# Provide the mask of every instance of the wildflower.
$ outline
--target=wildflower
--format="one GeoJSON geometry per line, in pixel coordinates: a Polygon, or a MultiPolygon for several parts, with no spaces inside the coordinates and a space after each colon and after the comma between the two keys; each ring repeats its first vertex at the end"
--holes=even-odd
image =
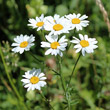
{"type": "Polygon", "coordinates": [[[37,69],[33,68],[32,70],[25,72],[25,75],[22,75],[25,79],[20,80],[23,82],[25,88],[28,88],[27,91],[36,89],[40,90],[42,86],[43,88],[46,84],[46,82],[44,80],[46,79],[45,74],[41,72],[41,69],[37,69]]]}
{"type": "Polygon", "coordinates": [[[46,29],[44,30],[51,31],[49,34],[50,35],[59,35],[63,33],[69,33],[69,31],[68,31],[70,27],[69,26],[69,20],[65,19],[67,18],[62,17],[58,19],[53,19],[50,17],[49,16],[47,23],[46,21],[44,28],[46,29]]]}
{"type": "Polygon", "coordinates": [[[41,47],[48,48],[49,48],[45,53],[45,55],[52,54],[50,55],[55,55],[55,57],[58,53],[62,58],[63,54],[61,51],[65,51],[67,49],[65,48],[67,45],[66,41],[68,40],[64,38],[67,37],[65,35],[60,38],[58,42],[57,39],[58,41],[58,36],[57,35],[53,35],[51,36],[47,35],[45,36],[48,41],[49,42],[41,42],[41,47]]]}
{"type": "Polygon", "coordinates": [[[37,31],[45,29],[44,28],[44,23],[45,25],[44,20],[44,15],[43,13],[40,17],[36,17],[36,19],[30,19],[28,20],[30,24],[28,24],[28,26],[32,26],[33,28],[37,28],[37,31]]]}
{"type": "Polygon", "coordinates": [[[31,42],[35,41],[35,37],[33,35],[29,36],[25,35],[23,37],[22,33],[21,35],[16,37],[15,39],[14,37],[14,41],[17,43],[12,43],[12,46],[17,46],[11,50],[16,53],[19,52],[21,54],[25,51],[23,50],[28,51],[29,51],[31,46],[32,46],[35,44],[31,42]]]}
{"type": "Polygon", "coordinates": [[[74,47],[75,48],[77,48],[76,53],[79,53],[77,52],[82,51],[82,55],[85,56],[85,52],[89,53],[93,53],[94,52],[94,48],[95,49],[99,46],[95,45],[99,42],[95,40],[97,39],[93,38],[88,38],[88,35],[84,35],[84,36],[81,34],[79,34],[80,40],[75,37],[72,37],[76,40],[69,41],[76,44],[74,47]]]}
{"type": "Polygon", "coordinates": [[[75,14],[75,13],[64,16],[68,19],[70,20],[70,27],[71,27],[71,29],[73,29],[76,28],[77,31],[82,30],[82,27],[85,27],[89,25],[89,21],[88,20],[84,20],[89,17],[85,15],[81,16],[81,14],[75,14]],[[80,16],[81,16],[81,17],[80,16]]]}

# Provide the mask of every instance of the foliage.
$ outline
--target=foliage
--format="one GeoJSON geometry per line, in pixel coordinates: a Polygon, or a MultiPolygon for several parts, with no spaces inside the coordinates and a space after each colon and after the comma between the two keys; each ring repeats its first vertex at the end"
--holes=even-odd
{"type": "MultiPolygon", "coordinates": [[[[56,1],[48,0],[17,0],[0,0],[0,11],[1,9],[0,18],[1,19],[0,26],[0,34],[1,32],[0,41],[2,44],[2,49],[6,63],[8,67],[8,71],[11,76],[12,80],[16,86],[27,107],[31,110],[31,109],[36,110],[49,110],[49,104],[44,101],[37,90],[28,92],[24,89],[20,80],[25,71],[34,67],[37,68],[42,68],[47,77],[47,81],[48,85],[41,90],[45,93],[44,94],[55,110],[67,110],[66,102],[63,96],[63,90],[61,87],[60,76],[47,68],[50,67],[57,70],[57,58],[50,56],[44,56],[43,49],[40,48],[40,44],[42,33],[34,31],[27,27],[28,19],[31,17],[36,18],[34,17],[39,16],[43,13],[46,15],[53,15],[56,13],[62,16],[66,14],[73,13],[73,12],[77,13],[86,14],[89,16],[90,25],[79,32],[85,34],[87,34],[91,37],[95,37],[98,41],[98,48],[94,54],[90,54],[83,57],[82,56],[80,60],[75,71],[75,75],[72,79],[71,86],[73,87],[68,89],[68,93],[67,95],[70,101],[71,106],[72,110],[110,110],[110,53],[109,44],[110,40],[109,35],[106,24],[101,13],[99,9],[93,0],[54,0],[56,1]],[[34,34],[36,37],[36,46],[33,47],[31,51],[41,60],[44,60],[48,67],[44,67],[45,65],[37,63],[27,52],[20,56],[19,54],[15,54],[11,52],[11,46],[13,39],[16,35],[22,34],[34,34]]],[[[11,86],[6,75],[3,64],[1,58],[0,60],[0,110],[21,110],[22,107],[11,86]]],[[[75,52],[71,46],[69,50],[65,53],[62,61],[63,63],[62,68],[63,78],[68,80],[67,75],[68,77],[71,73],[74,63],[78,56],[75,52]]],[[[109,13],[110,11],[110,0],[101,0],[105,8],[109,13]]],[[[74,32],[71,31],[70,35],[66,35],[70,40],[69,36],[73,36],[74,32]]],[[[74,36],[78,36],[77,31],[74,36]]]]}

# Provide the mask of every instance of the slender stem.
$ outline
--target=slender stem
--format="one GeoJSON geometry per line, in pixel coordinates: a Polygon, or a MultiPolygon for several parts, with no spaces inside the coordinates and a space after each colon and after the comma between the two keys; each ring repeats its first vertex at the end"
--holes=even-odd
{"type": "Polygon", "coordinates": [[[76,61],[71,74],[70,77],[68,84],[68,86],[69,86],[73,75],[77,64],[80,58],[81,54],[82,53],[80,53],[76,61]]]}
{"type": "Polygon", "coordinates": [[[65,92],[66,92],[65,87],[63,82],[63,78],[61,68],[61,58],[60,56],[59,65],[59,73],[61,81],[62,87],[64,91],[65,92]]]}
{"type": "Polygon", "coordinates": [[[70,104],[67,96],[67,92],[64,85],[63,78],[61,70],[61,59],[60,57],[59,64],[59,72],[61,81],[62,87],[64,91],[64,95],[66,100],[68,104],[68,110],[70,110],[70,104]]]}
{"type": "Polygon", "coordinates": [[[44,62],[40,60],[30,51],[29,50],[30,55],[38,62],[42,63],[44,62]]]}
{"type": "Polygon", "coordinates": [[[9,76],[7,65],[6,65],[3,53],[2,54],[1,43],[0,46],[0,55],[5,69],[6,74],[8,78],[9,82],[13,89],[16,95],[20,101],[20,103],[24,106],[26,110],[28,110],[25,104],[24,103],[24,102],[18,91],[15,86],[12,80],[11,79],[10,74],[9,76]]]}
{"type": "MultiPolygon", "coordinates": [[[[71,81],[73,75],[77,64],[80,58],[81,54],[82,53],[80,53],[76,61],[71,74],[70,77],[69,81],[67,85],[66,92],[67,94],[67,91],[71,81]]],[[[66,99],[68,104],[68,110],[71,110],[70,102],[67,95],[66,93],[66,99]]]]}
{"type": "Polygon", "coordinates": [[[48,100],[44,95],[43,93],[39,91],[39,92],[41,96],[46,102],[47,103],[48,103],[51,109],[54,110],[53,106],[52,106],[48,100]]]}
{"type": "Polygon", "coordinates": [[[51,68],[46,66],[46,67],[58,75],[60,75],[58,72],[53,69],[51,69],[51,68]]]}

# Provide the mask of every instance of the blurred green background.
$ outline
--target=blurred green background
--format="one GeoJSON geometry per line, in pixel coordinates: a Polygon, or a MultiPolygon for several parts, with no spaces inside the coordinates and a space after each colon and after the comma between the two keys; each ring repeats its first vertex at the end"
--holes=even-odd
{"type": "MultiPolygon", "coordinates": [[[[56,13],[62,16],[66,14],[73,13],[79,13],[88,15],[88,20],[90,21],[90,25],[81,31],[75,33],[71,31],[71,34],[66,34],[69,40],[73,35],[78,37],[78,33],[86,34],[90,37],[96,38],[98,41],[98,47],[93,54],[86,54],[86,56],[81,58],[79,62],[75,71],[75,75],[72,79],[71,86],[69,90],[71,94],[70,100],[71,102],[71,110],[110,110],[110,39],[107,26],[105,22],[102,14],[98,6],[96,5],[95,0],[0,0],[0,41],[2,45],[2,49],[6,63],[8,67],[8,71],[20,95],[24,101],[26,106],[31,110],[50,110],[49,105],[45,103],[40,95],[37,90],[28,92],[24,88],[21,82],[22,76],[24,73],[26,71],[33,68],[42,68],[48,79],[45,81],[48,83],[46,87],[42,88],[43,93],[53,106],[55,110],[66,110],[67,108],[63,93],[59,76],[55,75],[54,73],[38,63],[26,52],[21,55],[19,53],[15,54],[10,50],[12,49],[11,44],[13,43],[13,39],[16,35],[25,34],[29,35],[32,34],[36,37],[35,46],[30,49],[40,60],[44,60],[45,63],[50,67],[57,70],[57,61],[56,57],[50,55],[48,56],[44,56],[45,50],[40,47],[40,42],[42,39],[41,33],[36,31],[36,29],[33,29],[27,26],[29,18],[34,18],[41,15],[43,12],[45,16],[51,15],[52,17],[56,13]]],[[[26,110],[24,108],[15,94],[10,84],[5,71],[1,58],[0,59],[0,110],[26,110]]],[[[73,49],[73,44],[68,51],[64,52],[64,56],[62,60],[63,63],[62,68],[62,72],[66,83],[70,75],[75,62],[78,56],[73,49]]],[[[108,13],[110,19],[110,0],[101,0],[104,6],[108,13]]]]}

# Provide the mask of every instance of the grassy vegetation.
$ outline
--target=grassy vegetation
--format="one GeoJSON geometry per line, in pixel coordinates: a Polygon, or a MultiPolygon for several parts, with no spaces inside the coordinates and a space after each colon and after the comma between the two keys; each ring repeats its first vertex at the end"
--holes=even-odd
{"type": "MultiPolygon", "coordinates": [[[[16,35],[25,34],[29,35],[32,34],[37,37],[36,38],[35,46],[31,48],[31,52],[33,52],[36,57],[40,60],[44,60],[44,63],[49,67],[58,70],[57,66],[58,62],[57,57],[51,56],[52,55],[46,56],[44,54],[44,49],[40,47],[40,43],[42,40],[42,33],[36,31],[36,29],[32,29],[27,26],[29,18],[34,18],[41,15],[44,12],[45,16],[49,15],[53,16],[56,13],[62,16],[66,14],[73,13],[77,13],[86,14],[90,22],[89,26],[78,32],[71,31],[70,34],[66,34],[67,38],[71,39],[73,35],[78,37],[78,33],[86,34],[90,37],[96,38],[98,41],[98,47],[93,54],[87,54],[81,57],[75,70],[75,74],[72,78],[71,85],[69,88],[68,96],[71,103],[71,110],[110,110],[110,38],[108,28],[100,9],[94,0],[45,0],[0,0],[0,11],[1,9],[0,18],[1,22],[0,23],[0,53],[2,57],[0,57],[0,110],[50,110],[49,103],[45,102],[44,100],[37,90],[27,92],[24,88],[21,81],[23,73],[29,69],[36,68],[41,68],[47,76],[47,85],[42,89],[43,93],[47,99],[54,108],[56,110],[67,110],[67,104],[64,97],[63,88],[62,88],[59,75],[55,74],[54,72],[43,65],[36,62],[34,58],[27,52],[23,53],[22,55],[13,53],[11,50],[12,49],[11,44],[13,43],[13,39],[16,35]],[[2,62],[4,58],[4,63],[2,62]]],[[[68,51],[64,52],[64,56],[62,60],[62,72],[64,80],[64,85],[68,81],[73,67],[78,56],[73,49],[73,44],[68,51]]],[[[110,0],[102,0],[104,7],[107,11],[110,17],[110,0]]]]}

